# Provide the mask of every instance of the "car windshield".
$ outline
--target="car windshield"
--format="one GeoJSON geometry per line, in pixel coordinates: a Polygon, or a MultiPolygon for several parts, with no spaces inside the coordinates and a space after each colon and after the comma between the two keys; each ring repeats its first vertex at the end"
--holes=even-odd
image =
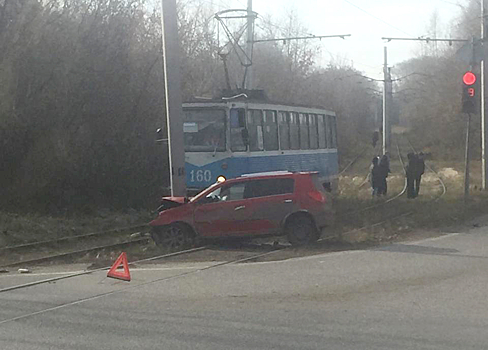
{"type": "Polygon", "coordinates": [[[225,151],[225,110],[219,109],[184,109],[184,135],[185,151],[196,152],[208,152],[225,151]]]}
{"type": "Polygon", "coordinates": [[[212,185],[198,193],[197,195],[189,199],[191,200],[188,201],[193,202],[197,201],[201,198],[207,195],[213,191],[220,183],[217,182],[217,183],[212,184],[212,185]]]}

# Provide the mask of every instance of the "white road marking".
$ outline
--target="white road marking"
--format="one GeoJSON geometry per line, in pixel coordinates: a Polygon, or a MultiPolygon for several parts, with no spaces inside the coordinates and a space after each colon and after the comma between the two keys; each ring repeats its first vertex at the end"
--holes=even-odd
{"type": "Polygon", "coordinates": [[[424,239],[418,241],[408,242],[403,243],[401,244],[408,245],[414,245],[422,243],[437,241],[448,238],[460,235],[462,233],[450,233],[452,234],[447,234],[440,236],[424,239]]]}
{"type": "MultiPolygon", "coordinates": [[[[0,278],[15,277],[33,277],[37,276],[56,275],[67,275],[85,272],[84,270],[79,270],[81,271],[49,272],[39,273],[19,274],[15,273],[11,274],[0,275],[0,278]]],[[[198,266],[183,266],[165,267],[143,268],[131,268],[130,271],[161,271],[182,270],[195,269],[202,268],[206,268],[211,265],[200,265],[198,266]]]]}

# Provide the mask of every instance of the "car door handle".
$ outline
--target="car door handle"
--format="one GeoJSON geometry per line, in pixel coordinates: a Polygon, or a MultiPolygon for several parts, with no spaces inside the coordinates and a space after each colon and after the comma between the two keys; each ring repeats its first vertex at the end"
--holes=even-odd
{"type": "Polygon", "coordinates": [[[288,200],[284,200],[284,203],[293,203],[293,200],[291,199],[286,199],[288,200]]]}
{"type": "Polygon", "coordinates": [[[245,208],[244,204],[243,206],[239,206],[235,207],[235,209],[233,210],[237,211],[242,209],[246,209],[245,208]]]}

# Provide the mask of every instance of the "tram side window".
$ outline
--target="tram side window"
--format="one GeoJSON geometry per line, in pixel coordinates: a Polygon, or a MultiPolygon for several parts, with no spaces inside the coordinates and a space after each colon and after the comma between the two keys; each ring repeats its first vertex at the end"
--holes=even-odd
{"type": "Polygon", "coordinates": [[[289,112],[279,112],[279,118],[278,116],[279,124],[280,149],[283,150],[289,150],[290,148],[290,135],[289,118],[290,120],[289,112]]]}
{"type": "Polygon", "coordinates": [[[337,148],[337,128],[336,117],[334,116],[330,116],[331,123],[332,137],[332,146],[333,148],[337,148]]]}
{"type": "Polygon", "coordinates": [[[265,111],[264,116],[264,120],[263,124],[264,130],[264,146],[265,150],[278,150],[278,128],[276,111],[265,111]]]}
{"type": "Polygon", "coordinates": [[[310,149],[316,149],[318,148],[318,144],[317,115],[313,114],[309,114],[309,133],[310,145],[310,149]]]}
{"type": "Polygon", "coordinates": [[[300,113],[299,116],[300,137],[300,149],[304,150],[309,149],[309,137],[308,116],[309,115],[300,113]]]}
{"type": "Polygon", "coordinates": [[[328,115],[330,116],[326,116],[327,128],[327,140],[328,148],[335,148],[336,146],[336,131],[335,118],[336,117],[328,115]]]}
{"type": "Polygon", "coordinates": [[[263,112],[260,110],[248,110],[247,126],[249,133],[250,151],[261,151],[264,149],[263,132],[263,112]]]}
{"type": "Polygon", "coordinates": [[[185,108],[183,116],[183,124],[185,151],[190,152],[209,152],[226,151],[226,114],[225,110],[215,109],[205,109],[185,108]]]}
{"type": "Polygon", "coordinates": [[[290,121],[289,125],[290,131],[290,148],[293,150],[299,150],[300,148],[300,141],[299,124],[298,113],[294,112],[291,112],[290,117],[290,121]]]}
{"type": "Polygon", "coordinates": [[[232,151],[246,151],[249,143],[249,133],[246,127],[245,110],[241,108],[235,108],[230,110],[230,112],[231,148],[232,151]]]}
{"type": "Polygon", "coordinates": [[[327,143],[326,128],[326,124],[324,119],[325,115],[318,115],[318,133],[319,149],[323,149],[327,148],[327,143]]]}

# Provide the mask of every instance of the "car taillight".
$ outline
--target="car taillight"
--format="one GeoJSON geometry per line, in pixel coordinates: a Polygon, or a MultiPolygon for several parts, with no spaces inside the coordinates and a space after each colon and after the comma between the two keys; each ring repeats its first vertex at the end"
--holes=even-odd
{"type": "Polygon", "coordinates": [[[312,191],[308,193],[309,197],[316,201],[323,203],[327,202],[326,201],[326,197],[319,191],[312,191]]]}

